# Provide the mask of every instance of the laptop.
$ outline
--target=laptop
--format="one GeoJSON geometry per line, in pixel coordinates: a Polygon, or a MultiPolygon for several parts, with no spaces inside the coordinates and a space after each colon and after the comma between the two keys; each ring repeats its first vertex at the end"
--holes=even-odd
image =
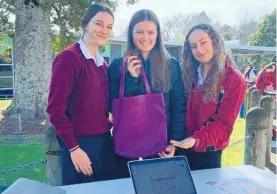
{"type": "Polygon", "coordinates": [[[133,182],[134,188],[136,194],[197,194],[195,187],[190,171],[189,165],[185,156],[177,156],[172,158],[161,158],[141,160],[137,160],[128,162],[129,172],[133,182]]]}

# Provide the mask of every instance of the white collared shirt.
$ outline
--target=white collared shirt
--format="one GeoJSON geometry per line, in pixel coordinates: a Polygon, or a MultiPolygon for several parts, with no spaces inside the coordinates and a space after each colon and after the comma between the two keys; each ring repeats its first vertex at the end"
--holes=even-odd
{"type": "Polygon", "coordinates": [[[103,65],[105,61],[103,57],[103,55],[102,57],[98,50],[96,52],[96,60],[95,57],[90,54],[92,53],[90,53],[88,48],[84,42],[83,39],[80,39],[78,42],[80,46],[80,48],[83,54],[86,59],[93,59],[96,64],[97,67],[99,67],[103,65]]]}
{"type": "Polygon", "coordinates": [[[197,69],[198,75],[198,76],[197,80],[198,78],[197,83],[197,88],[199,88],[201,84],[202,85],[204,83],[204,79],[201,72],[201,66],[200,63],[197,69]]]}

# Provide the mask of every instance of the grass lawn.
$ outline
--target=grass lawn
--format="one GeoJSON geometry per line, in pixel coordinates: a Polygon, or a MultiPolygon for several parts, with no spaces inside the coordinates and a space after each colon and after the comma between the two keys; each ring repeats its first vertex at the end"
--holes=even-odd
{"type": "MultiPolygon", "coordinates": [[[[242,142],[238,144],[226,149],[223,151],[222,162],[222,166],[229,166],[240,165],[244,163],[244,150],[245,146],[244,142],[242,142]]],[[[232,135],[231,136],[231,142],[234,141],[241,139],[245,137],[245,119],[238,118],[235,124],[232,135]]]]}
{"type": "MultiPolygon", "coordinates": [[[[38,161],[45,158],[45,151],[43,146],[42,145],[34,144],[29,144],[25,145],[17,145],[13,146],[9,145],[0,145],[0,171],[4,170],[25,164],[38,161]]],[[[7,185],[11,184],[16,180],[21,177],[25,177],[31,179],[37,180],[43,182],[45,181],[45,164],[41,164],[34,168],[29,168],[25,170],[21,170],[16,172],[11,172],[10,174],[6,175],[0,176],[0,185],[7,185]]]]}
{"type": "Polygon", "coordinates": [[[11,100],[0,100],[0,120],[3,119],[2,112],[2,111],[8,107],[11,103],[11,100]]]}
{"type": "Polygon", "coordinates": [[[11,103],[11,100],[0,100],[0,109],[4,109],[8,107],[11,103]]]}
{"type": "MultiPolygon", "coordinates": [[[[42,145],[36,144],[32,141],[26,145],[2,145],[3,140],[0,135],[0,171],[5,170],[9,168],[13,168],[20,165],[26,164],[40,160],[45,158],[45,150],[42,145]]],[[[0,185],[7,185],[12,184],[16,180],[21,177],[25,177],[30,179],[34,179],[43,182],[45,179],[45,164],[41,164],[35,168],[29,168],[29,169],[11,173],[7,175],[0,176],[0,185]]],[[[11,104],[11,100],[0,100],[0,121],[3,117],[1,112],[11,104]]]]}

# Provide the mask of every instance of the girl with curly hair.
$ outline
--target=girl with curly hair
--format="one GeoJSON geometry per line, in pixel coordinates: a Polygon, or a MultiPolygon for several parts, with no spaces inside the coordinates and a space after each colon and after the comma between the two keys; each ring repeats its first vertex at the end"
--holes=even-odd
{"type": "Polygon", "coordinates": [[[189,163],[192,170],[204,169],[221,167],[221,156],[222,152],[228,145],[231,133],[240,108],[242,104],[247,86],[242,75],[236,69],[233,58],[225,46],[224,41],[218,32],[214,28],[207,24],[200,24],[193,27],[187,35],[184,43],[183,54],[183,62],[182,66],[184,85],[188,99],[185,123],[188,134],[188,137],[182,141],[170,140],[174,146],[189,150],[186,154],[189,163]]]}

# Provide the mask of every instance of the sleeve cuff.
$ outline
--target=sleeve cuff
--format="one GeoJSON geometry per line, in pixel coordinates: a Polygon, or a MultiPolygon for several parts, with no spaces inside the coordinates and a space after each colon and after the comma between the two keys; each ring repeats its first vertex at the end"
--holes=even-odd
{"type": "Polygon", "coordinates": [[[205,151],[203,143],[204,142],[200,140],[202,139],[196,134],[195,134],[191,137],[195,139],[195,144],[192,148],[194,151],[199,152],[204,152],[205,151]]]}
{"type": "Polygon", "coordinates": [[[70,135],[65,138],[62,138],[65,144],[68,149],[69,150],[79,145],[77,141],[75,136],[74,135],[70,135]]]}
{"type": "Polygon", "coordinates": [[[140,77],[134,77],[129,74],[131,73],[126,73],[126,78],[131,81],[131,82],[135,84],[139,84],[141,79],[140,77]]]}

